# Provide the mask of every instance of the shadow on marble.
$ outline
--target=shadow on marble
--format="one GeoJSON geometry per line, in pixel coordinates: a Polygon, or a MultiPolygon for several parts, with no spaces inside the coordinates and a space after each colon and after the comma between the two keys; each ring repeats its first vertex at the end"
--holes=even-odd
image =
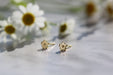
{"type": "Polygon", "coordinates": [[[66,53],[66,51],[57,51],[56,54],[62,54],[66,53]]]}
{"type": "Polygon", "coordinates": [[[7,51],[5,50],[6,49],[0,48],[0,53],[5,52],[3,51],[7,51]]]}
{"type": "Polygon", "coordinates": [[[63,36],[55,36],[49,41],[55,41],[57,39],[64,39],[70,35],[71,34],[67,34],[63,36]]]}
{"type": "Polygon", "coordinates": [[[94,32],[98,29],[94,29],[94,30],[82,33],[77,39],[78,40],[80,40],[84,37],[86,37],[90,35],[94,34],[94,32]]]}
{"type": "Polygon", "coordinates": [[[107,19],[105,22],[106,25],[109,25],[109,23],[113,22],[113,19],[109,18],[111,19],[107,19]]]}
{"type": "Polygon", "coordinates": [[[64,39],[71,34],[67,34],[62,36],[59,35],[58,38],[60,39],[64,39]]]}
{"type": "Polygon", "coordinates": [[[59,36],[55,36],[50,40],[48,41],[55,41],[58,37],[59,36]]]}
{"type": "Polygon", "coordinates": [[[40,52],[47,51],[44,49],[39,49],[36,51],[40,52]]]}
{"type": "Polygon", "coordinates": [[[14,48],[12,44],[12,46],[10,45],[9,44],[7,48],[3,47],[0,48],[0,53],[7,51],[7,52],[11,52],[15,50],[15,49],[22,48],[27,45],[29,45],[33,43],[34,41],[35,40],[30,40],[32,41],[29,41],[18,44],[19,45],[15,47],[14,48]]]}
{"type": "Polygon", "coordinates": [[[80,27],[85,27],[90,28],[96,26],[98,24],[96,22],[92,23],[86,23],[88,22],[81,24],[80,27]]]}
{"type": "Polygon", "coordinates": [[[56,54],[60,54],[65,52],[57,51],[56,54]]]}

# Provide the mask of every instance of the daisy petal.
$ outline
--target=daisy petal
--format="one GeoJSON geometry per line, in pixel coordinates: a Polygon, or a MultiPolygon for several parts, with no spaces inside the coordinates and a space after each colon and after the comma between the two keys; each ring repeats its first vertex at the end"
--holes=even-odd
{"type": "Polygon", "coordinates": [[[18,37],[14,34],[12,34],[11,37],[16,40],[17,38],[18,37]]]}
{"type": "Polygon", "coordinates": [[[25,7],[21,5],[20,4],[19,9],[24,13],[28,12],[27,11],[25,7]]]}
{"type": "Polygon", "coordinates": [[[47,20],[43,17],[38,17],[37,19],[36,17],[36,22],[40,23],[41,22],[45,22],[47,20]]]}
{"type": "Polygon", "coordinates": [[[29,3],[27,6],[27,11],[30,12],[31,12],[32,8],[32,3],[29,3]]]}
{"type": "Polygon", "coordinates": [[[4,34],[6,33],[3,33],[3,39],[4,43],[7,43],[7,39],[8,40],[6,36],[8,36],[4,34]]]}
{"type": "Polygon", "coordinates": [[[35,23],[41,28],[45,26],[45,24],[43,23],[35,23]]]}
{"type": "Polygon", "coordinates": [[[8,24],[7,21],[3,20],[4,21],[0,21],[0,26],[4,26],[3,27],[7,25],[8,24]]]}
{"type": "Polygon", "coordinates": [[[1,32],[0,36],[1,35],[0,39],[1,38],[3,38],[7,35],[6,34],[5,32],[1,32]]]}
{"type": "Polygon", "coordinates": [[[39,6],[38,5],[34,5],[33,8],[33,10],[39,10],[39,6]]]}
{"type": "Polygon", "coordinates": [[[44,15],[44,12],[39,10],[32,10],[31,12],[37,17],[44,15]]]}
{"type": "Polygon", "coordinates": [[[12,22],[11,17],[8,17],[8,20],[7,20],[10,25],[12,22]]]}
{"type": "Polygon", "coordinates": [[[44,15],[44,11],[40,10],[38,14],[40,15],[38,16],[44,15]]]}
{"type": "Polygon", "coordinates": [[[14,11],[13,14],[12,18],[17,18],[15,19],[19,18],[19,20],[22,16],[22,13],[19,11],[14,11]]]}
{"type": "Polygon", "coordinates": [[[39,31],[39,27],[35,27],[36,31],[39,31]]]}

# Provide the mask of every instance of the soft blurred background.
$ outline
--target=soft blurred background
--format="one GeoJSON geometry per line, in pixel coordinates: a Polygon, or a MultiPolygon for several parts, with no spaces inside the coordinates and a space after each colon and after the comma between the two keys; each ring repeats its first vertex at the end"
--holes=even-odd
{"type": "MultiPolygon", "coordinates": [[[[1,12],[8,10],[11,10],[11,8],[15,8],[15,6],[21,5],[25,5],[30,2],[35,3],[37,3],[40,7],[42,9],[46,12],[45,13],[60,14],[69,14],[70,15],[78,13],[81,11],[83,11],[85,3],[87,3],[88,0],[24,0],[26,1],[22,0],[0,0],[1,5],[0,3],[1,12]]],[[[107,0],[94,0],[98,2],[99,6],[103,5],[103,3],[107,0]]]]}

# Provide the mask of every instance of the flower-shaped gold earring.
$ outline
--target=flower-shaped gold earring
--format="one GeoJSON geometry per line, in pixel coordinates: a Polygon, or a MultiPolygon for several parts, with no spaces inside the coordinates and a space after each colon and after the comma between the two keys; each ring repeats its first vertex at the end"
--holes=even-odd
{"type": "Polygon", "coordinates": [[[48,41],[44,40],[41,42],[42,49],[45,50],[51,45],[55,45],[55,43],[48,43],[48,41]]]}
{"type": "Polygon", "coordinates": [[[73,47],[71,45],[67,45],[67,44],[63,42],[59,44],[60,50],[61,52],[65,52],[66,50],[67,49],[73,47]]]}

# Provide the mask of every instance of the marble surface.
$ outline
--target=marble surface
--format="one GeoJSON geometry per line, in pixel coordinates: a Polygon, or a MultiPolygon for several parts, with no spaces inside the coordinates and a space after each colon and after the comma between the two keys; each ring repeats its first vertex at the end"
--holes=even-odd
{"type": "MultiPolygon", "coordinates": [[[[99,24],[96,26],[89,28],[85,27],[81,27],[78,23],[75,27],[75,30],[73,34],[63,39],[54,38],[58,35],[58,28],[56,27],[53,28],[55,29],[52,29],[49,36],[47,37],[38,38],[31,44],[27,45],[22,48],[18,48],[13,51],[9,52],[5,51],[0,53],[0,75],[42,75],[70,75],[68,74],[75,75],[112,75],[113,73],[113,31],[113,22],[105,24],[99,23],[101,24],[99,27],[99,24]],[[43,39],[46,39],[52,42],[55,42],[56,44],[55,46],[51,47],[46,51],[40,51],[41,48],[40,43],[43,39]],[[65,41],[67,43],[72,45],[72,48],[71,48],[64,53],[60,54],[58,53],[59,49],[58,45],[61,41],[65,41]]],[[[46,17],[51,21],[57,22],[65,18],[65,15],[47,14],[46,17]],[[59,19],[55,19],[59,17],[61,18],[59,19]]],[[[73,16],[68,16],[69,18],[73,16]]],[[[75,16],[74,18],[77,20],[75,16]]]]}

